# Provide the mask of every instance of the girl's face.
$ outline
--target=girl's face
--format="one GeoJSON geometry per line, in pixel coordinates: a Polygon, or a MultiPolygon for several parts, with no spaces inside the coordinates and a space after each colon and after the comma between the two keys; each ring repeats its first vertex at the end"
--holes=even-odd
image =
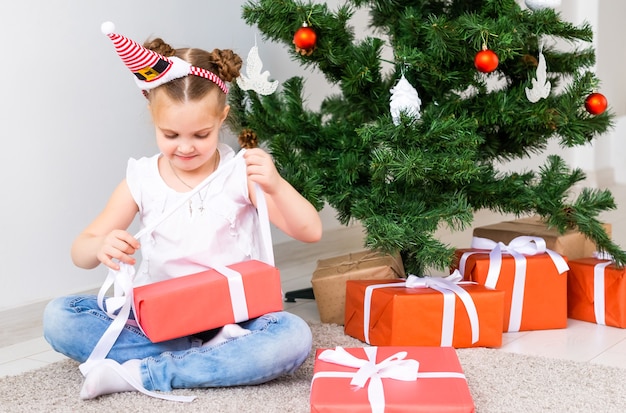
{"type": "Polygon", "coordinates": [[[218,91],[213,91],[200,100],[183,102],[174,101],[161,91],[156,91],[155,95],[151,97],[150,110],[155,128],[157,145],[162,154],[171,164],[175,168],[187,172],[211,172],[215,164],[211,162],[219,141],[219,131],[229,111],[229,106],[222,107],[218,102],[218,91]]]}

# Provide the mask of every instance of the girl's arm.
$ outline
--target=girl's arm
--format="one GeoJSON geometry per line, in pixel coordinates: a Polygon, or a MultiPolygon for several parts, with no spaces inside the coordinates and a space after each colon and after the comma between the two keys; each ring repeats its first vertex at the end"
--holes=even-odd
{"type": "Polygon", "coordinates": [[[247,149],[244,157],[247,165],[248,185],[251,200],[256,206],[256,200],[254,188],[254,183],[258,183],[266,195],[269,217],[271,222],[288,235],[297,240],[304,242],[316,242],[320,240],[322,235],[322,226],[320,217],[315,207],[290,185],[278,172],[269,154],[259,148],[247,149]]]}
{"type": "Polygon", "coordinates": [[[125,180],[123,180],[114,191],[103,211],[77,237],[73,243],[71,250],[71,257],[75,265],[82,268],[91,269],[102,263],[115,270],[119,270],[119,266],[113,259],[134,265],[135,260],[132,256],[140,246],[138,241],[126,230],[132,222],[138,210],[137,206],[132,196],[125,180]]]}

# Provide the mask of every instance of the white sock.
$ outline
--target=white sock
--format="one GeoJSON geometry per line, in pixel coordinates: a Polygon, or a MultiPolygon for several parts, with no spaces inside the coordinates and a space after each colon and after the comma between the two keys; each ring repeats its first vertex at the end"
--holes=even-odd
{"type": "Polygon", "coordinates": [[[211,339],[203,344],[202,347],[206,347],[213,346],[223,343],[233,338],[239,337],[250,333],[250,331],[241,327],[237,324],[227,324],[211,339]]]}
{"type": "MultiPolygon", "coordinates": [[[[102,395],[120,392],[132,391],[136,389],[124,378],[120,374],[112,364],[117,364],[114,360],[107,359],[102,363],[95,366],[86,376],[80,393],[80,398],[84,400],[91,399],[102,395]]],[[[120,365],[137,383],[141,384],[140,365],[141,360],[130,360],[120,365]]]]}

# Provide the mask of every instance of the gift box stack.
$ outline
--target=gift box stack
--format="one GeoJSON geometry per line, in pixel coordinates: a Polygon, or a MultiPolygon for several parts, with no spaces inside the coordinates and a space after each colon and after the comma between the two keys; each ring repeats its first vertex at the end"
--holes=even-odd
{"type": "Polygon", "coordinates": [[[399,254],[390,255],[374,251],[366,250],[326,259],[319,260],[311,281],[321,322],[343,325],[344,321],[346,282],[350,280],[393,280],[405,277],[404,268],[399,254]]]}
{"type": "MultiPolygon", "coordinates": [[[[574,298],[574,294],[593,299],[593,294],[588,286],[584,291],[573,292],[573,281],[568,292],[568,279],[569,263],[574,260],[574,266],[583,265],[575,261],[593,254],[596,246],[579,232],[571,230],[561,235],[556,229],[549,228],[538,218],[532,217],[475,228],[472,248],[456,250],[456,272],[449,277],[429,277],[385,280],[355,279],[345,280],[345,333],[372,345],[381,346],[408,346],[501,347],[503,332],[566,328],[568,316],[578,318],[574,309],[582,299],[574,298]]],[[[616,306],[608,305],[607,312],[623,311],[616,306]]],[[[611,287],[611,294],[622,294],[618,288],[611,287]]],[[[605,223],[605,229],[610,236],[611,226],[605,223]]],[[[609,266],[604,270],[612,274],[615,269],[609,266]]]]}
{"type": "MultiPolygon", "coordinates": [[[[566,328],[567,317],[626,328],[626,273],[604,257],[594,257],[595,245],[580,233],[572,230],[562,234],[548,227],[538,218],[526,218],[475,228],[471,248],[457,249],[455,265],[450,276],[371,279],[345,279],[344,333],[375,347],[344,349],[317,349],[311,393],[311,412],[430,411],[474,411],[474,406],[454,348],[473,347],[500,347],[504,332],[566,328]],[[390,363],[397,372],[387,374],[390,363]]],[[[611,226],[605,223],[606,234],[611,235],[611,226]]]]}
{"type": "MultiPolygon", "coordinates": [[[[494,291],[486,297],[484,286],[468,286],[463,299],[468,300],[470,292],[480,298],[472,316],[468,316],[460,302],[456,305],[456,294],[439,285],[431,289],[413,276],[406,278],[400,257],[368,251],[356,253],[319,261],[312,282],[321,321],[345,325],[346,333],[356,328],[354,336],[376,346],[360,348],[317,349],[310,399],[311,412],[466,412],[474,412],[474,405],[467,382],[452,343],[462,346],[471,345],[471,341],[489,346],[489,340],[501,341],[502,293],[494,291]],[[377,291],[375,298],[369,305],[377,310],[385,307],[389,310],[380,322],[374,321],[373,325],[383,327],[382,332],[372,328],[372,340],[362,337],[371,331],[363,328],[363,317],[369,317],[369,310],[364,308],[368,287],[377,291]],[[410,332],[416,330],[412,324],[414,311],[422,311],[439,320],[438,325],[433,319],[420,328],[415,341],[410,332]],[[477,311],[495,320],[490,323],[497,327],[489,338],[488,328],[484,327],[479,341],[477,311]],[[409,289],[418,292],[423,299],[411,300],[411,294],[404,294],[409,289]],[[462,325],[451,338],[454,318],[462,325]],[[390,306],[379,301],[389,299],[396,304],[390,306]],[[501,310],[490,314],[490,305],[501,310]],[[389,328],[393,330],[392,340],[387,339],[389,328]],[[441,346],[442,340],[449,345],[441,346]],[[493,304],[494,299],[500,303],[493,304]]],[[[456,285],[451,280],[447,284],[456,285]]]]}
{"type": "MultiPolygon", "coordinates": [[[[549,228],[537,217],[530,217],[474,228],[473,246],[485,247],[485,240],[507,245],[513,252],[501,255],[501,263],[495,263],[501,268],[497,277],[492,266],[494,258],[493,245],[487,247],[487,251],[481,251],[477,248],[457,251],[458,264],[468,279],[506,291],[503,331],[517,331],[566,328],[568,318],[595,322],[594,309],[605,296],[598,292],[594,295],[593,283],[595,266],[603,262],[609,286],[604,283],[608,302],[607,311],[612,313],[621,311],[619,307],[626,297],[626,293],[615,286],[620,278],[620,272],[608,262],[593,257],[596,250],[595,244],[577,231],[571,229],[560,235],[555,228],[549,228]],[[520,248],[520,239],[538,239],[545,241],[545,252],[518,255],[514,248],[520,248]],[[567,271],[559,259],[555,253],[567,261],[567,271]]],[[[607,235],[611,236],[611,224],[603,224],[607,235]]],[[[611,323],[619,323],[617,314],[608,317],[611,323]]]]}

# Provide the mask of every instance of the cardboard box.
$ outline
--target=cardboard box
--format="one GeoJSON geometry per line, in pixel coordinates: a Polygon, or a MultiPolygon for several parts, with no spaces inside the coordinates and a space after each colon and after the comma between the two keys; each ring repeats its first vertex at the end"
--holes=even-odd
{"type": "MultiPolygon", "coordinates": [[[[560,234],[555,228],[548,228],[546,224],[538,217],[527,217],[474,228],[473,235],[475,237],[487,238],[496,242],[502,242],[507,244],[513,239],[519,236],[534,236],[542,238],[546,241],[547,248],[556,252],[566,257],[570,260],[587,257],[591,257],[596,250],[595,244],[578,231],[572,230],[567,230],[564,234],[560,234]]],[[[612,228],[610,224],[603,224],[608,236],[611,237],[611,232],[612,228]]]]}
{"type": "Polygon", "coordinates": [[[381,346],[435,346],[450,345],[456,348],[475,347],[501,347],[504,301],[504,292],[491,289],[473,283],[460,286],[470,294],[478,314],[478,342],[472,343],[471,325],[466,308],[458,296],[454,296],[454,315],[452,343],[442,343],[444,304],[444,294],[431,288],[406,288],[403,281],[396,281],[397,287],[387,281],[366,281],[352,280],[347,282],[345,333],[369,344],[381,346]],[[391,286],[371,289],[371,302],[367,305],[370,309],[369,315],[366,314],[367,287],[387,284],[391,286]],[[365,338],[366,318],[369,318],[368,329],[369,340],[365,338]]]}
{"type": "Polygon", "coordinates": [[[399,254],[391,255],[370,251],[362,251],[318,261],[317,267],[312,276],[312,284],[321,322],[343,325],[344,321],[345,299],[346,280],[371,279],[396,279],[405,276],[403,265],[399,254]]]}
{"type": "MultiPolygon", "coordinates": [[[[247,314],[247,320],[272,312],[283,310],[283,304],[279,269],[259,261],[251,260],[227,266],[241,275],[243,289],[231,288],[227,277],[213,269],[195,274],[166,280],[134,288],[134,307],[136,320],[148,338],[154,343],[185,336],[220,327],[232,323],[244,321],[239,315],[242,308],[247,314]]],[[[233,285],[242,284],[236,281],[233,285]]]]}
{"type": "Polygon", "coordinates": [[[345,348],[344,350],[357,358],[365,361],[369,360],[367,353],[377,352],[373,358],[377,363],[401,352],[407,352],[404,362],[419,361],[419,369],[416,380],[403,381],[391,378],[381,378],[382,386],[376,387],[377,378],[370,378],[362,388],[351,385],[352,378],[358,369],[320,360],[320,355],[328,349],[317,349],[310,396],[311,412],[318,413],[370,413],[374,411],[383,411],[387,413],[399,413],[403,412],[418,413],[475,412],[475,406],[455,350],[449,347],[369,347],[368,350],[361,348],[345,348]],[[384,393],[384,405],[382,409],[374,410],[368,397],[368,392],[373,385],[374,398],[377,388],[384,393]],[[432,373],[437,374],[441,377],[427,377],[432,373]]]}
{"type": "MultiPolygon", "coordinates": [[[[504,305],[503,332],[566,328],[567,324],[567,271],[560,273],[551,257],[546,252],[537,255],[525,256],[526,272],[519,275],[524,279],[516,281],[516,262],[514,257],[508,254],[502,254],[501,268],[495,289],[505,291],[504,305]],[[514,307],[514,288],[521,288],[522,298],[520,302],[521,320],[517,329],[512,312],[517,311],[514,307]]],[[[460,249],[455,252],[458,261],[464,253],[475,252],[467,257],[465,269],[460,269],[466,279],[485,286],[490,265],[489,252],[484,250],[460,249]]]]}
{"type": "Polygon", "coordinates": [[[568,279],[568,314],[569,318],[615,327],[626,328],[626,268],[618,268],[610,262],[607,266],[602,265],[608,261],[594,258],[584,258],[576,260],[569,261],[570,268],[568,279]],[[601,279],[595,280],[594,274],[597,265],[601,279]],[[601,286],[602,290],[596,290],[596,285],[601,286]]]}

